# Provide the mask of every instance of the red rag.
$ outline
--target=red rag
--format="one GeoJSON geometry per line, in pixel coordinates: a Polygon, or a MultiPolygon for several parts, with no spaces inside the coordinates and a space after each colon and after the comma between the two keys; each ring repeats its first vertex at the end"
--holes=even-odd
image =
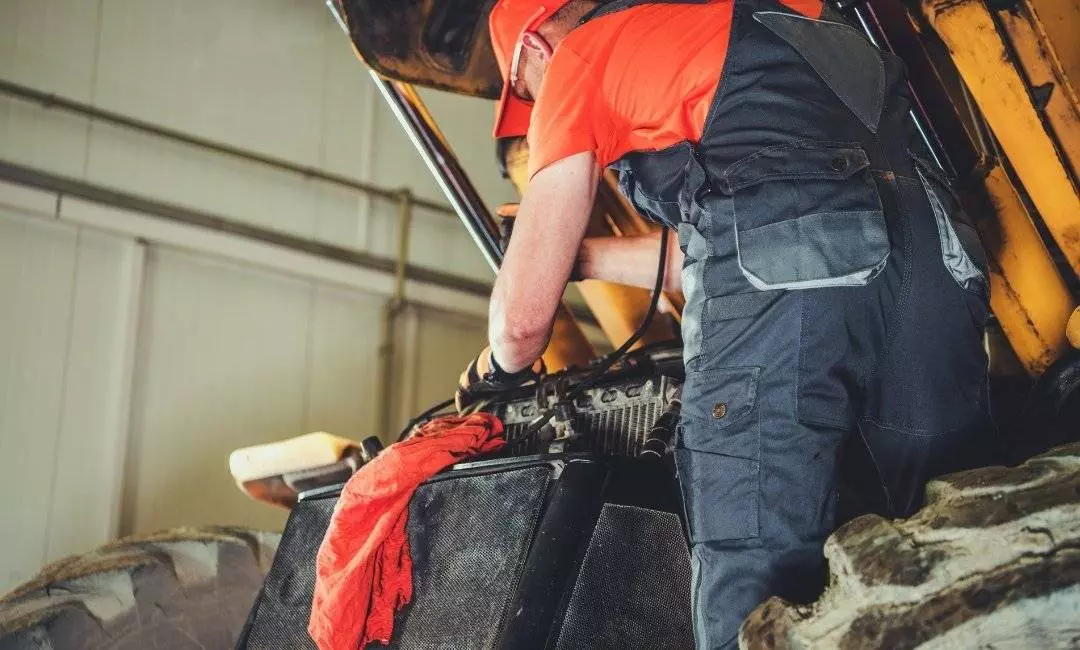
{"type": "Polygon", "coordinates": [[[492,414],[478,413],[464,417],[448,416],[429,421],[408,440],[391,445],[352,476],[341,493],[316,559],[316,579],[308,632],[321,650],[354,650],[376,640],[387,644],[392,634],[394,612],[412,598],[412,567],[406,530],[410,497],[422,482],[455,463],[478,454],[496,451],[505,445],[502,422],[492,414]]]}

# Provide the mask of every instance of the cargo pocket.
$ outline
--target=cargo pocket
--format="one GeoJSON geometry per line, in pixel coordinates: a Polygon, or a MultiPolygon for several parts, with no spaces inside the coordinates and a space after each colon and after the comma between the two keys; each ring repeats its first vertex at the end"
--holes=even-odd
{"type": "Polygon", "coordinates": [[[865,285],[883,269],[889,254],[888,236],[880,196],[869,169],[869,158],[857,143],[800,142],[763,149],[729,166],[721,175],[721,185],[730,195],[736,234],[736,246],[740,270],[752,285],[761,290],[814,288],[865,285]]]}
{"type": "Polygon", "coordinates": [[[987,279],[987,257],[976,230],[954,193],[948,181],[940,171],[914,154],[909,152],[935,218],[944,266],[960,287],[985,299],[989,300],[989,287],[987,279]]]}
{"type": "Polygon", "coordinates": [[[760,367],[748,367],[688,372],[684,387],[680,443],[675,453],[692,543],[697,543],[754,538],[758,536],[760,446],[756,397],[760,367]]]}

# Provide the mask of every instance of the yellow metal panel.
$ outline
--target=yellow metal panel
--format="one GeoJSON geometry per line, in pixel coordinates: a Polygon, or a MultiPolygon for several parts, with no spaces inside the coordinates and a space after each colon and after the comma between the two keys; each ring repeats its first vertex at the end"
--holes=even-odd
{"type": "Polygon", "coordinates": [[[548,370],[553,371],[565,368],[573,365],[584,366],[597,356],[595,350],[585,335],[570,311],[565,305],[561,304],[558,310],[554,321],[551,339],[543,355],[543,359],[548,370]]]}
{"type": "Polygon", "coordinates": [[[1076,0],[1029,0],[1029,5],[1040,20],[1049,43],[1054,49],[1067,78],[1072,79],[1074,89],[1080,81],[1080,10],[1080,3],[1076,0]]]}
{"type": "Polygon", "coordinates": [[[1068,322],[1067,329],[1067,339],[1074,348],[1080,349],[1080,306],[1074,310],[1068,322]]]}
{"type": "Polygon", "coordinates": [[[1021,200],[1001,165],[996,165],[984,180],[986,208],[992,215],[983,214],[976,222],[991,261],[991,306],[1005,334],[1024,367],[1033,376],[1039,375],[1066,350],[1065,324],[1075,305],[1064,282],[1053,263],[1021,200]]]}
{"type": "Polygon", "coordinates": [[[1009,57],[1002,39],[989,12],[981,0],[924,0],[923,8],[929,20],[948,48],[956,66],[1016,170],[1018,176],[1045,224],[1073,269],[1080,274],[1080,200],[1051,138],[1045,129],[1021,76],[1009,57]]]}
{"type": "MultiPolygon", "coordinates": [[[[1014,11],[998,11],[997,15],[1031,87],[1049,89],[1049,96],[1043,111],[1048,126],[1056,139],[1062,154],[1074,171],[1080,167],[1080,102],[1077,97],[1075,84],[1066,76],[1061,59],[1046,33],[1045,26],[1027,3],[1019,3],[1014,11]]],[[[1072,41],[1061,45],[1080,52],[1080,39],[1074,34],[1072,41]]],[[[1076,3],[1062,2],[1067,5],[1076,3]]]]}

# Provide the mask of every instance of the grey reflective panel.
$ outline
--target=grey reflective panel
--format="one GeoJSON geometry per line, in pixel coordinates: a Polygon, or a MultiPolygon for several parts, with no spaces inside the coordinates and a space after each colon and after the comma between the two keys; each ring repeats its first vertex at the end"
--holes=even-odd
{"type": "Polygon", "coordinates": [[[754,12],[755,19],[794,48],[837,96],[859,119],[870,131],[876,134],[884,103],[886,77],[884,64],[878,51],[856,29],[844,24],[812,19],[797,15],[778,12],[754,12]]]}
{"type": "Polygon", "coordinates": [[[702,347],[702,334],[701,330],[705,295],[703,284],[704,261],[711,250],[709,243],[691,223],[683,222],[678,225],[679,241],[684,253],[684,263],[681,274],[682,287],[686,300],[682,313],[681,327],[684,350],[684,359],[689,360],[699,355],[702,347]]]}
{"type": "Polygon", "coordinates": [[[946,207],[920,167],[916,165],[916,171],[923,185],[936,221],[944,266],[961,287],[970,291],[978,291],[986,286],[986,277],[968,254],[955,228],[946,207]]]}
{"type": "Polygon", "coordinates": [[[857,212],[815,213],[746,230],[736,229],[739,266],[749,281],[758,289],[803,289],[866,284],[883,268],[889,253],[889,245],[883,215],[879,210],[857,212]]]}

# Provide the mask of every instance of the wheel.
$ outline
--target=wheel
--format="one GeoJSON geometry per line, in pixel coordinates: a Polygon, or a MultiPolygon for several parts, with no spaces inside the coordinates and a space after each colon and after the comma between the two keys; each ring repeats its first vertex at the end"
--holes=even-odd
{"type": "Polygon", "coordinates": [[[773,597],[750,614],[740,631],[740,646],[745,649],[784,648],[918,648],[927,649],[964,648],[1074,648],[1080,646],[1080,443],[1071,444],[1035,457],[1015,468],[986,467],[944,477],[927,484],[927,505],[910,519],[894,521],[866,515],[841,526],[825,545],[832,580],[824,595],[813,605],[795,606],[773,597]]]}
{"type": "Polygon", "coordinates": [[[147,536],[119,540],[87,554],[67,558],[45,567],[37,576],[0,599],[0,650],[49,649],[55,650],[104,648],[130,650],[150,648],[233,648],[279,542],[279,534],[227,527],[177,528],[147,536]]]}

